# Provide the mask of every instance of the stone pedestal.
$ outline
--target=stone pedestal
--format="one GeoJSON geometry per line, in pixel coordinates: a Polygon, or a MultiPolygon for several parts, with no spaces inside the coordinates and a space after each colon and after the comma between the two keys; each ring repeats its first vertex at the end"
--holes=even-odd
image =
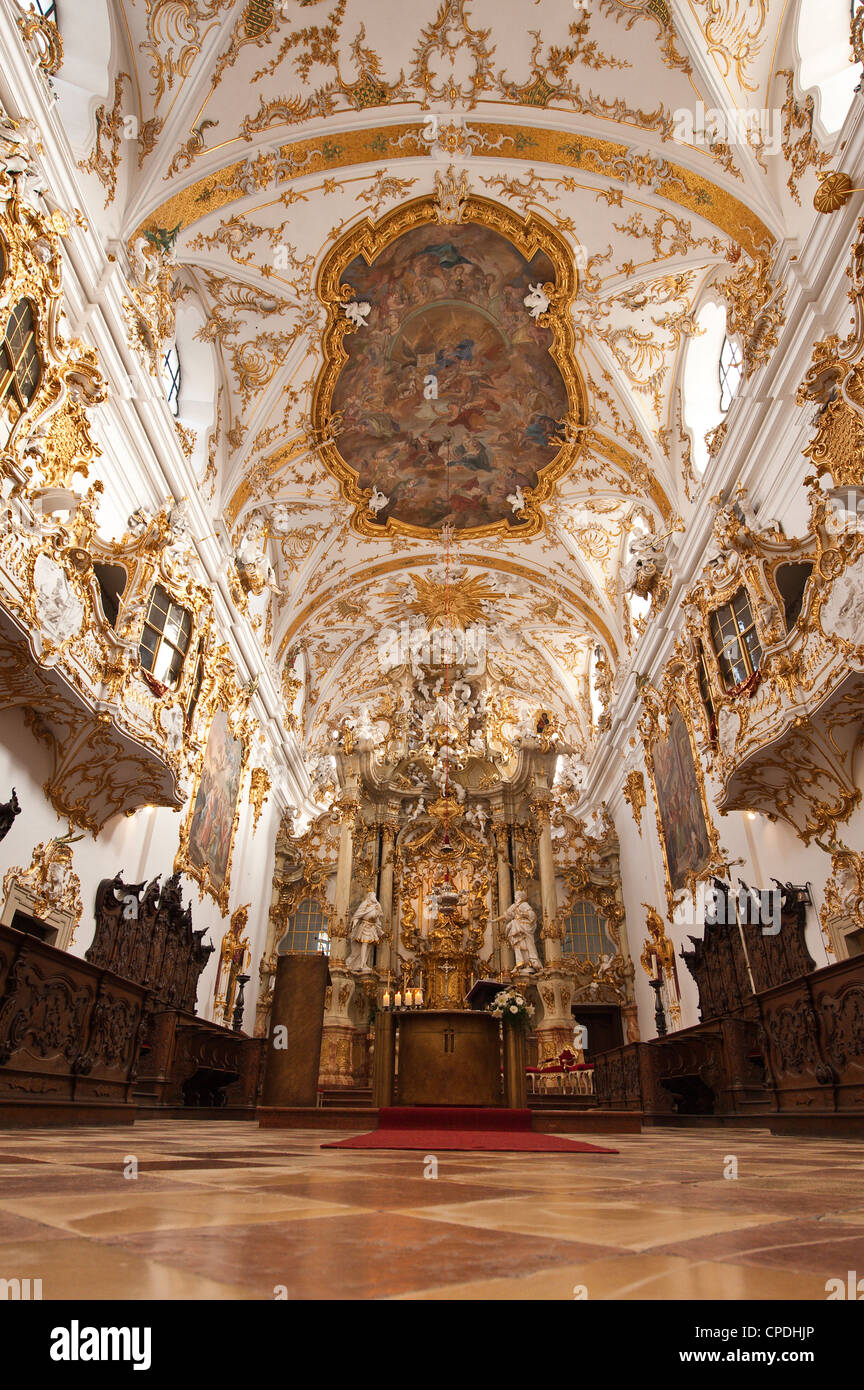
{"type": "Polygon", "coordinates": [[[539,996],[542,1003],[543,1013],[536,1030],[538,1042],[538,1065],[556,1059],[563,1049],[574,1051],[573,1031],[574,1027],[571,1005],[573,990],[572,978],[566,974],[547,967],[537,982],[539,996]]]}
{"type": "Polygon", "coordinates": [[[328,1023],[323,1030],[318,1083],[321,1087],[332,1088],[352,1087],[358,1084],[356,1051],[358,1042],[361,1036],[359,1030],[350,1024],[336,1025],[328,1023]]]}
{"type": "Polygon", "coordinates": [[[288,954],[278,958],[276,970],[261,1103],[265,1106],[316,1106],[323,1026],[325,992],[329,979],[328,959],[323,955],[288,954]],[[284,1027],[284,1035],[275,1031],[284,1027]],[[284,1039],[286,1046],[276,1046],[284,1039]]]}

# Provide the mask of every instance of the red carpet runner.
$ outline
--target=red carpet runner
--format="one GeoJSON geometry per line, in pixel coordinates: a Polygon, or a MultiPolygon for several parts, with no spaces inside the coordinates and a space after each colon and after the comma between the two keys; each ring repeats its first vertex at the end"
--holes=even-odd
{"type": "Polygon", "coordinates": [[[532,1132],[530,1111],[496,1108],[444,1107],[431,1106],[380,1108],[377,1131],[346,1139],[324,1143],[321,1148],[414,1149],[429,1151],[490,1151],[596,1153],[617,1155],[618,1151],[554,1135],[532,1132]]]}

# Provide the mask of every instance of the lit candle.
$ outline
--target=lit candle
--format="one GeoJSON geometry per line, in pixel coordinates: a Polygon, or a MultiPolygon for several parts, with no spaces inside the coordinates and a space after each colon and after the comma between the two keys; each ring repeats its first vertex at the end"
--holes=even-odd
{"type": "Polygon", "coordinates": [[[395,994],[394,1001],[394,1006],[397,1010],[401,1008],[402,1004],[402,997],[401,992],[397,990],[395,994]]]}
{"type": "Polygon", "coordinates": [[[421,988],[418,988],[415,992],[415,1002],[416,1006],[421,1007],[423,1003],[423,993],[421,988]]]}
{"type": "Polygon", "coordinates": [[[391,998],[390,993],[388,988],[384,993],[382,1002],[384,1010],[388,1010],[390,1007],[391,998]]]}

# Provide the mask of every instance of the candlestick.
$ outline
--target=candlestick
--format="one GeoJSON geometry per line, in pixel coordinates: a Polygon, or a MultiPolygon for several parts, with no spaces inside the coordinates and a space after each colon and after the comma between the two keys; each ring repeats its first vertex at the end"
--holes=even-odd
{"type": "Polygon", "coordinates": [[[667,1036],[667,1024],[663,1002],[661,997],[662,979],[658,977],[650,981],[650,985],[655,992],[655,1024],[658,1038],[667,1036]]]}

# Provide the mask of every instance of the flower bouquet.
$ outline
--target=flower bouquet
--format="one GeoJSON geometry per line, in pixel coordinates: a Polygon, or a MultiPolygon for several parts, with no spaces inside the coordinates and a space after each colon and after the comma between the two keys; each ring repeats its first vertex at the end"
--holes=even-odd
{"type": "Polygon", "coordinates": [[[526,1028],[534,1018],[535,1011],[534,1006],[529,1004],[523,994],[512,986],[499,992],[488,1007],[488,1011],[498,1018],[510,1024],[518,1024],[526,1028]]]}

